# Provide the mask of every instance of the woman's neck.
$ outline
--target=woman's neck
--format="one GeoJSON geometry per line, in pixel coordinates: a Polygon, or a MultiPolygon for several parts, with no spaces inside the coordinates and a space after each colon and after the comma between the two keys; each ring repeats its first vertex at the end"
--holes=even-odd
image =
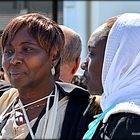
{"type": "MultiPolygon", "coordinates": [[[[19,97],[22,102],[24,105],[35,101],[43,98],[49,95],[50,95],[50,94],[54,89],[55,84],[49,84],[51,85],[40,88],[39,87],[35,88],[30,88],[18,89],[19,93],[19,97]]],[[[42,103],[46,101],[45,100],[43,101],[42,102],[42,103]]]]}

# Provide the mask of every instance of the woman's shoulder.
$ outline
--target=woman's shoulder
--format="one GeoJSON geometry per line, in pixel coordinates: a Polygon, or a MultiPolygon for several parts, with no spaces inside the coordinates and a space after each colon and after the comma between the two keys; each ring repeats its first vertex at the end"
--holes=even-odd
{"type": "Polygon", "coordinates": [[[140,140],[140,132],[139,128],[140,124],[140,115],[134,113],[122,112],[118,112],[120,113],[113,114],[109,117],[107,122],[105,123],[104,124],[104,133],[106,130],[106,137],[109,137],[111,139],[130,139],[139,138],[140,140]]]}
{"type": "Polygon", "coordinates": [[[4,92],[2,96],[0,98],[0,114],[7,108],[18,95],[18,93],[17,89],[13,88],[10,89],[4,92]]]}
{"type": "Polygon", "coordinates": [[[116,115],[122,113],[122,114],[125,113],[126,114],[127,113],[140,115],[140,106],[135,104],[132,102],[126,102],[117,104],[116,105],[114,108],[107,112],[103,120],[104,124],[106,122],[111,115],[116,114],[116,115]]]}
{"type": "Polygon", "coordinates": [[[106,114],[105,118],[103,120],[99,125],[94,136],[94,140],[95,138],[104,139],[134,139],[139,138],[140,140],[140,128],[139,130],[140,122],[140,110],[139,106],[138,106],[134,104],[127,103],[123,103],[118,105],[106,114]]]}
{"type": "Polygon", "coordinates": [[[83,88],[76,85],[70,83],[60,82],[56,82],[57,86],[58,86],[59,90],[61,90],[62,93],[63,91],[66,96],[81,97],[88,97],[89,99],[89,95],[90,95],[88,91],[83,88]]]}

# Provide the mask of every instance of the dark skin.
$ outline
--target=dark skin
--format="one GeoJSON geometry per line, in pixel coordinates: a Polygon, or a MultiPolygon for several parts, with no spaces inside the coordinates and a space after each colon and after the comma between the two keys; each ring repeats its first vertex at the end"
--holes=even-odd
{"type": "Polygon", "coordinates": [[[100,38],[100,39],[96,37],[95,39],[94,37],[94,33],[90,38],[88,42],[88,54],[84,62],[82,63],[81,67],[84,71],[84,76],[86,79],[85,83],[86,81],[87,88],[90,93],[90,94],[95,95],[101,95],[103,93],[102,80],[102,69],[104,56],[106,41],[106,37],[100,38]]]}
{"type": "MultiPolygon", "coordinates": [[[[2,58],[3,67],[7,74],[9,79],[12,86],[18,89],[19,93],[19,97],[21,100],[23,104],[27,104],[42,98],[50,94],[50,93],[54,88],[54,86],[55,82],[54,77],[51,73],[52,64],[54,64],[52,57],[49,57],[45,50],[39,46],[39,45],[35,39],[29,34],[26,27],[22,27],[16,34],[12,41],[4,47],[4,52],[2,58]]],[[[39,107],[41,108],[36,108],[36,110],[28,110],[27,112],[29,119],[30,120],[31,120],[38,116],[44,106],[39,107]]],[[[44,100],[40,102],[37,104],[42,104],[46,103],[46,100],[44,100]]],[[[32,105],[35,106],[36,104],[32,105]]]]}

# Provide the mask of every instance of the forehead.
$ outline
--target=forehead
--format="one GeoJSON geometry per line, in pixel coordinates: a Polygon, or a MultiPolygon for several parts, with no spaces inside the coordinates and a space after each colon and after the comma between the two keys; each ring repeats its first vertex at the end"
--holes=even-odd
{"type": "Polygon", "coordinates": [[[12,39],[12,40],[9,41],[10,44],[20,44],[22,42],[26,42],[24,41],[28,42],[26,41],[31,42],[38,43],[36,41],[28,31],[27,27],[22,27],[24,28],[20,28],[16,33],[12,39]]]}
{"type": "Polygon", "coordinates": [[[96,29],[91,35],[88,41],[88,46],[93,47],[95,47],[96,46],[98,42],[102,40],[102,38],[106,36],[106,24],[107,23],[103,24],[96,29]]]}
{"type": "Polygon", "coordinates": [[[28,29],[27,26],[23,26],[25,27],[19,28],[15,34],[15,36],[21,37],[21,36],[28,37],[30,36],[31,38],[31,34],[30,34],[28,29]],[[20,36],[19,35],[20,33],[20,36]]]}

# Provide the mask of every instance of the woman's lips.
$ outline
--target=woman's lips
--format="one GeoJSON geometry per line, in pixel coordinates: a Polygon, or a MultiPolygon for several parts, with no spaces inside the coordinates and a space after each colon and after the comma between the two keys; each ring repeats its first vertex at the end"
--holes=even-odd
{"type": "Polygon", "coordinates": [[[20,79],[24,77],[22,76],[26,75],[22,72],[10,72],[10,74],[11,78],[16,79],[20,79]]]}

